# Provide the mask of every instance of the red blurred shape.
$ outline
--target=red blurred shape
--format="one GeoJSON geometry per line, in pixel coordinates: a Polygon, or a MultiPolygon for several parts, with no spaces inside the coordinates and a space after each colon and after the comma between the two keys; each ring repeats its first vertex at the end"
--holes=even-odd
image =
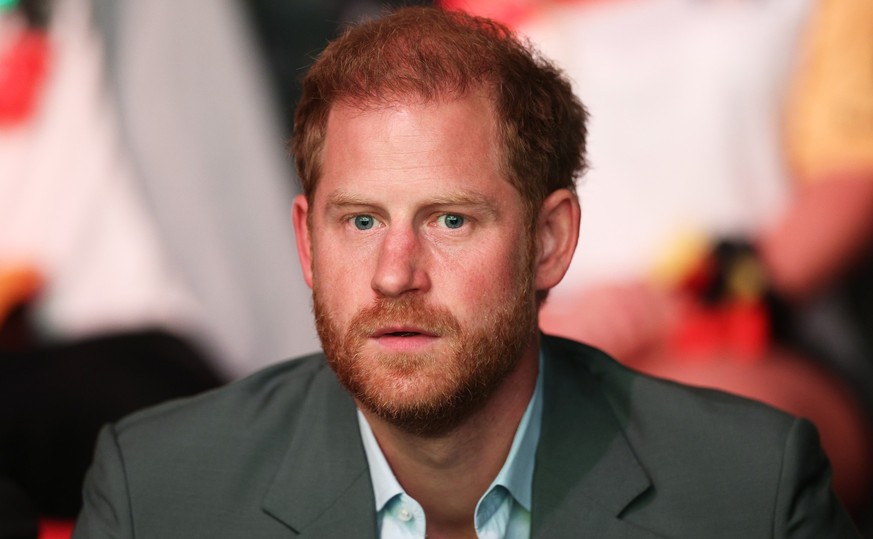
{"type": "Polygon", "coordinates": [[[50,52],[49,40],[44,31],[26,30],[5,50],[0,52],[0,127],[23,122],[31,115],[37,102],[37,98],[48,68],[50,52]]]}
{"type": "Polygon", "coordinates": [[[41,519],[39,525],[39,532],[38,539],[69,539],[71,538],[74,526],[74,521],[67,520],[41,519]]]}

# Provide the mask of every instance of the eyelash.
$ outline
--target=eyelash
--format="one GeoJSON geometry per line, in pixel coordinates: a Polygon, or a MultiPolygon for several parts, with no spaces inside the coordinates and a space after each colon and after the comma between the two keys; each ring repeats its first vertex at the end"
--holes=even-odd
{"type": "Polygon", "coordinates": [[[444,227],[450,229],[459,229],[465,226],[467,220],[465,216],[453,213],[447,213],[441,214],[436,218],[438,222],[442,220],[444,227]],[[454,227],[448,225],[448,217],[456,218],[459,222],[458,226],[454,227]]]}
{"type": "MultiPolygon", "coordinates": [[[[442,227],[450,230],[455,230],[465,228],[469,223],[469,218],[463,215],[456,213],[441,213],[436,217],[436,222],[441,224],[442,227]],[[450,217],[458,221],[458,226],[455,227],[449,226],[446,219],[450,217]]],[[[381,222],[378,218],[371,214],[356,214],[345,218],[348,223],[359,231],[363,232],[371,230],[381,222]],[[356,221],[361,218],[365,218],[370,220],[370,226],[366,228],[359,228],[356,221]]]]}
{"type": "Polygon", "coordinates": [[[359,231],[366,231],[370,230],[377,225],[381,221],[371,214],[356,214],[348,218],[348,222],[359,231]],[[358,228],[356,223],[359,218],[367,218],[370,222],[370,226],[367,228],[358,228]]]}

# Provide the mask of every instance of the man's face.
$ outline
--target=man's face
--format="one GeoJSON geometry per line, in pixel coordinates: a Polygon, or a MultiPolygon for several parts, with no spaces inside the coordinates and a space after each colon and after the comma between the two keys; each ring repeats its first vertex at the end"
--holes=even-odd
{"type": "Polygon", "coordinates": [[[301,245],[304,267],[311,254],[307,279],[313,288],[317,328],[327,357],[341,381],[364,408],[410,432],[433,435],[452,429],[489,397],[535,337],[536,310],[532,285],[533,249],[521,196],[500,174],[497,135],[492,109],[485,96],[474,95],[448,102],[359,109],[344,105],[334,106],[329,117],[322,157],[322,174],[310,208],[298,199],[295,217],[299,230],[305,217],[310,218],[309,235],[301,245]]]}

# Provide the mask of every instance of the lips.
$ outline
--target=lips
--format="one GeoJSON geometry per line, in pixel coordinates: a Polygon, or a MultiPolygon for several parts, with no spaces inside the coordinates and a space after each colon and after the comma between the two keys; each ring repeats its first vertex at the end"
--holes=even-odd
{"type": "Polygon", "coordinates": [[[371,340],[379,349],[396,353],[416,353],[425,351],[439,341],[439,335],[423,328],[404,325],[402,326],[393,326],[381,328],[371,334],[371,340]]]}
{"type": "Polygon", "coordinates": [[[422,328],[406,326],[393,326],[389,327],[381,328],[371,334],[372,337],[377,339],[385,337],[415,337],[419,336],[426,337],[435,337],[439,336],[435,333],[422,328]]]}

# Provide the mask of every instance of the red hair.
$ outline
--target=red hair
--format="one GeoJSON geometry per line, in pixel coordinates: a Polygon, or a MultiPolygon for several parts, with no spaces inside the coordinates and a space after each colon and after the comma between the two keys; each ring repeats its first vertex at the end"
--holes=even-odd
{"type": "Polygon", "coordinates": [[[339,102],[362,107],[399,103],[415,100],[427,102],[460,98],[475,90],[485,89],[493,99],[501,145],[501,165],[506,178],[519,192],[534,217],[549,193],[561,188],[575,190],[575,180],[585,169],[586,112],[562,72],[519,39],[506,27],[492,20],[436,8],[408,7],[350,28],[321,53],[304,79],[302,97],[297,108],[291,147],[305,195],[311,200],[320,176],[320,155],[324,140],[328,115],[332,106],[339,102]]]}

